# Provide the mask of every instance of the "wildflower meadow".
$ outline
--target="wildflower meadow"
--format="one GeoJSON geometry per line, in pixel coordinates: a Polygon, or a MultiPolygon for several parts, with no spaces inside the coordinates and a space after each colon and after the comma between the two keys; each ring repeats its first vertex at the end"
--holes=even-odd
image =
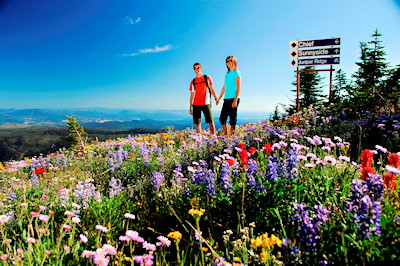
{"type": "MultiPolygon", "coordinates": [[[[241,125],[234,136],[228,137],[206,133],[199,135],[192,130],[174,131],[150,135],[129,136],[103,142],[94,142],[80,149],[62,149],[56,153],[0,164],[0,265],[298,265],[338,264],[343,265],[366,265],[379,262],[395,264],[400,262],[400,208],[398,178],[400,174],[400,155],[398,147],[391,142],[390,148],[378,143],[368,142],[368,148],[362,148],[356,156],[351,155],[352,143],[340,136],[317,135],[317,125],[327,124],[329,119],[303,113],[291,118],[241,125]]],[[[398,127],[398,120],[387,119],[391,129],[398,127]]],[[[378,130],[384,128],[383,122],[377,118],[378,130]]],[[[388,134],[387,138],[399,138],[388,134]]]]}

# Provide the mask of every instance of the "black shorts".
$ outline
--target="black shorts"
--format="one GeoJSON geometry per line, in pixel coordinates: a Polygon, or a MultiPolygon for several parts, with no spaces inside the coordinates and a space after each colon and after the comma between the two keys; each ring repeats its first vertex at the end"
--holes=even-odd
{"type": "Polygon", "coordinates": [[[194,124],[198,124],[201,123],[201,112],[203,112],[205,120],[206,123],[210,123],[213,122],[213,118],[211,106],[210,104],[206,105],[193,105],[193,122],[194,124]]]}
{"type": "Polygon", "coordinates": [[[232,99],[224,99],[224,101],[221,112],[219,120],[221,124],[221,125],[225,125],[227,120],[228,116],[230,117],[229,123],[231,124],[229,125],[236,125],[237,121],[237,108],[239,104],[240,100],[239,98],[237,102],[237,107],[233,108],[232,109],[232,104],[234,100],[234,98],[230,98],[232,99]]]}

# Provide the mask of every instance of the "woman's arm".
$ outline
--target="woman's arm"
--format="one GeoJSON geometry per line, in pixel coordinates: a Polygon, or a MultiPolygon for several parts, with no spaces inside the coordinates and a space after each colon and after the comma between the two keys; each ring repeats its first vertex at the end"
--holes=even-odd
{"type": "Polygon", "coordinates": [[[216,104],[218,105],[219,102],[223,97],[225,93],[226,88],[225,87],[225,83],[224,86],[222,88],[219,98],[217,99],[216,104]]]}
{"type": "Polygon", "coordinates": [[[235,97],[233,102],[232,104],[232,108],[238,107],[237,106],[237,104],[241,89],[241,79],[240,77],[236,77],[235,79],[237,88],[236,91],[235,97]]]}

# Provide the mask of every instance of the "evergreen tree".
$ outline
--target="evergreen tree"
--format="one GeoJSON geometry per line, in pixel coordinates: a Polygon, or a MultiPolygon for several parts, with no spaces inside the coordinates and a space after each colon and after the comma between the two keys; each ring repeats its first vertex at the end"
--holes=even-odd
{"type": "Polygon", "coordinates": [[[393,69],[389,71],[388,78],[386,84],[386,90],[388,101],[394,105],[392,106],[398,110],[400,109],[400,64],[393,69]]]}
{"type": "Polygon", "coordinates": [[[344,98],[343,99],[344,94],[347,90],[349,85],[348,86],[348,81],[346,75],[342,69],[339,69],[335,77],[334,78],[334,82],[332,85],[331,95],[329,99],[330,103],[335,103],[337,104],[343,102],[344,98]]]}
{"type": "MultiPolygon", "coordinates": [[[[312,105],[316,106],[322,104],[322,103],[326,97],[322,93],[322,87],[320,84],[321,80],[322,82],[322,78],[317,71],[311,71],[316,69],[314,67],[307,67],[303,70],[312,70],[310,71],[300,73],[300,108],[308,107],[308,106],[312,105]]],[[[292,83],[297,89],[297,81],[292,83]]],[[[296,89],[292,90],[296,93],[296,89]]],[[[293,106],[290,107],[293,108],[293,106]]]]}
{"type": "Polygon", "coordinates": [[[84,129],[78,122],[75,116],[67,116],[68,121],[66,125],[66,130],[70,132],[71,133],[67,136],[67,140],[71,142],[73,147],[83,149],[87,146],[88,136],[84,129]]]}
{"type": "Polygon", "coordinates": [[[386,63],[384,47],[380,38],[383,35],[376,29],[372,36],[373,40],[367,43],[363,42],[360,43],[361,55],[360,57],[361,61],[355,63],[360,67],[353,76],[355,79],[355,86],[352,96],[351,94],[353,107],[357,109],[357,111],[374,110],[378,109],[386,103],[385,95],[387,87],[385,84],[385,78],[388,72],[388,63],[386,63]]]}

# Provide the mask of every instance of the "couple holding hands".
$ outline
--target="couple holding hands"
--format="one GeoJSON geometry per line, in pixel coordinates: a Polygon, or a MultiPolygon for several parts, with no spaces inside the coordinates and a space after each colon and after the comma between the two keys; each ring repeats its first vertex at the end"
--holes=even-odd
{"type": "Polygon", "coordinates": [[[234,135],[237,119],[237,108],[239,103],[239,99],[241,87],[241,74],[238,69],[237,59],[233,56],[228,56],[226,59],[226,66],[228,70],[225,76],[225,81],[218,99],[210,76],[203,75],[202,71],[202,67],[200,63],[195,63],[193,66],[196,76],[190,83],[190,113],[193,117],[193,123],[196,124],[196,129],[197,133],[201,134],[201,112],[203,112],[206,123],[208,123],[210,127],[210,131],[213,135],[215,132],[215,126],[210,101],[210,97],[207,97],[207,91],[214,97],[217,106],[223,97],[224,100],[219,120],[224,131],[225,136],[230,136],[230,133],[234,135]],[[230,131],[226,123],[229,116],[230,131]]]}

